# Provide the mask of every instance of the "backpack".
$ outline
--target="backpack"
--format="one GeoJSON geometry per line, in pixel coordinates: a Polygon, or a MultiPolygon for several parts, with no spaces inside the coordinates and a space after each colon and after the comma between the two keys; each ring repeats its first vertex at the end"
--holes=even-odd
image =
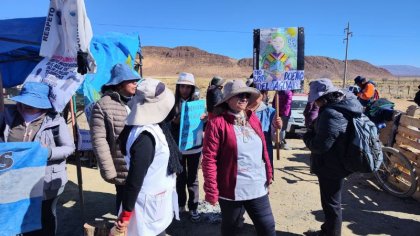
{"type": "Polygon", "coordinates": [[[376,125],[365,115],[363,114],[359,117],[351,117],[348,115],[343,113],[343,114],[349,122],[346,133],[349,136],[346,154],[342,159],[342,163],[345,169],[351,172],[371,173],[377,171],[383,160],[382,146],[376,125]]]}

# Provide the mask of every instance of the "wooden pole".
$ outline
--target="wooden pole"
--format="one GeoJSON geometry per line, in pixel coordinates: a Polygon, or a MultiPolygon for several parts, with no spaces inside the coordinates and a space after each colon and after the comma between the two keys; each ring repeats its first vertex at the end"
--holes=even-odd
{"type": "Polygon", "coordinates": [[[81,161],[79,155],[80,154],[78,150],[78,137],[77,124],[77,120],[75,116],[76,110],[74,95],[73,97],[70,101],[70,110],[72,125],[73,131],[73,135],[76,147],[75,156],[77,168],[77,173],[79,192],[79,197],[81,209],[81,213],[83,222],[85,222],[85,213],[84,202],[83,187],[82,174],[81,165],[81,161]]]}
{"type": "MultiPolygon", "coordinates": [[[[276,152],[276,156],[277,160],[280,160],[280,147],[281,143],[280,136],[281,129],[276,128],[276,147],[277,151],[276,152]]],[[[280,117],[279,110],[279,93],[280,92],[276,91],[276,108],[276,118],[278,118],[280,117]]]]}

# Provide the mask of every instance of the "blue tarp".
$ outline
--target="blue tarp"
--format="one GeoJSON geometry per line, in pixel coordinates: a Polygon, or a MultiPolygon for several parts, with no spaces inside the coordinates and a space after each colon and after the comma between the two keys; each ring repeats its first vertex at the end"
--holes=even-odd
{"type": "Polygon", "coordinates": [[[6,88],[15,86],[22,83],[38,62],[42,59],[39,55],[40,47],[45,20],[45,17],[38,17],[34,18],[24,18],[16,19],[0,20],[0,71],[2,75],[3,85],[6,88]]]}
{"type": "MultiPolygon", "coordinates": [[[[3,87],[7,88],[22,84],[28,75],[42,58],[39,55],[40,47],[45,20],[45,17],[37,17],[35,18],[27,18],[4,20],[0,20],[0,70],[3,81],[3,87]]],[[[97,67],[97,74],[87,74],[86,79],[94,90],[100,91],[101,86],[110,79],[110,71],[113,65],[117,63],[126,63],[133,66],[136,54],[140,46],[140,40],[137,33],[132,34],[112,33],[108,33],[104,36],[93,37],[90,46],[90,50],[96,61],[97,67]]]]}

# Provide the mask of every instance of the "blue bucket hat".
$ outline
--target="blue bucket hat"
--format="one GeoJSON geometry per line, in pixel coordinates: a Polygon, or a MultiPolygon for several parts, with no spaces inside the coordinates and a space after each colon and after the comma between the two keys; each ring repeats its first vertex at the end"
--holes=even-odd
{"type": "Polygon", "coordinates": [[[43,83],[37,82],[28,82],[23,85],[23,86],[21,91],[19,95],[9,99],[32,107],[33,107],[41,109],[48,109],[52,108],[51,101],[50,103],[49,97],[48,99],[50,89],[48,85],[43,83]]]}
{"type": "Polygon", "coordinates": [[[104,86],[116,85],[121,83],[125,81],[134,80],[140,80],[141,78],[138,73],[133,70],[126,64],[121,64],[119,63],[114,66],[111,71],[111,78],[104,86]]]}

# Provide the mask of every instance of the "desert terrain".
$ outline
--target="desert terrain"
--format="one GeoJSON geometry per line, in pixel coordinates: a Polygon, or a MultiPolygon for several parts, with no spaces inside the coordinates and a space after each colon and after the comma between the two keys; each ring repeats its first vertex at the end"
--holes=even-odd
{"type": "MultiPolygon", "coordinates": [[[[276,223],[277,235],[301,235],[310,230],[318,230],[323,221],[317,178],[309,172],[309,151],[305,150],[303,142],[297,137],[288,140],[292,150],[280,152],[281,159],[274,162],[275,180],[270,189],[270,200],[276,223]]],[[[370,175],[353,174],[346,180],[343,195],[343,235],[420,235],[420,203],[412,199],[400,199],[383,192],[376,184],[374,178],[370,175]]],[[[206,89],[213,75],[220,75],[228,79],[246,79],[252,71],[252,59],[237,60],[220,55],[212,54],[190,47],[182,47],[173,49],[157,47],[144,48],[143,77],[152,77],[162,80],[174,91],[177,73],[184,71],[194,73],[201,92],[200,96],[204,99],[206,89]]],[[[86,158],[82,168],[85,217],[81,215],[76,168],[74,159],[69,161],[67,168],[69,181],[63,194],[59,201],[58,214],[59,226],[57,235],[64,236],[83,235],[83,224],[87,222],[106,222],[110,224],[116,219],[115,210],[115,187],[103,181],[97,168],[86,158]]],[[[376,81],[381,95],[393,101],[396,109],[403,111],[413,104],[412,100],[420,82],[418,77],[397,78],[385,70],[362,61],[350,61],[347,85],[352,84],[354,76],[361,74],[376,81]]],[[[220,223],[210,223],[207,219],[218,211],[217,207],[208,212],[203,201],[202,174],[201,169],[199,173],[200,189],[200,206],[203,222],[191,223],[187,217],[183,216],[180,221],[174,221],[167,230],[167,235],[220,235],[220,223]]],[[[337,86],[342,86],[342,72],[343,62],[332,58],[306,56],[305,61],[305,82],[303,92],[308,92],[308,81],[321,77],[331,78],[337,86]]],[[[257,235],[248,216],[241,235],[257,235]]],[[[83,112],[79,112],[77,116],[80,128],[87,128],[83,112]]],[[[90,156],[85,152],[84,157],[90,156]]]]}
{"type": "MultiPolygon", "coordinates": [[[[322,223],[323,215],[321,208],[317,177],[309,173],[309,151],[305,150],[303,142],[297,136],[288,140],[292,150],[281,150],[280,154],[281,158],[274,161],[275,180],[270,189],[270,199],[273,212],[276,222],[276,229],[277,235],[301,235],[310,230],[317,230],[322,223]]],[[[391,196],[379,188],[374,177],[368,174],[354,174],[346,179],[343,194],[343,228],[342,235],[346,236],[355,235],[417,235],[420,230],[420,203],[412,198],[404,199],[391,196]]],[[[83,235],[83,224],[87,222],[106,222],[109,226],[116,219],[115,208],[115,186],[107,183],[100,177],[99,170],[87,160],[83,162],[82,175],[83,179],[85,218],[81,216],[80,204],[75,160],[70,160],[67,166],[69,181],[58,205],[59,235],[64,236],[83,235]]],[[[220,223],[210,223],[208,219],[217,214],[219,209],[215,208],[210,211],[206,210],[202,211],[203,222],[193,223],[184,215],[179,222],[174,220],[167,231],[167,235],[189,235],[193,236],[220,235],[220,223]]],[[[415,103],[406,99],[391,99],[396,105],[396,109],[405,111],[407,107],[415,103]]],[[[241,235],[257,235],[250,219],[246,216],[245,224],[241,235]]],[[[203,201],[204,193],[202,187],[203,179],[201,169],[199,173],[200,189],[200,205],[199,210],[206,209],[206,205],[203,201]]],[[[174,86],[174,79],[167,79],[168,86],[174,86]]],[[[208,82],[202,82],[204,86],[208,82]]],[[[79,119],[84,116],[80,114],[79,119]]]]}

